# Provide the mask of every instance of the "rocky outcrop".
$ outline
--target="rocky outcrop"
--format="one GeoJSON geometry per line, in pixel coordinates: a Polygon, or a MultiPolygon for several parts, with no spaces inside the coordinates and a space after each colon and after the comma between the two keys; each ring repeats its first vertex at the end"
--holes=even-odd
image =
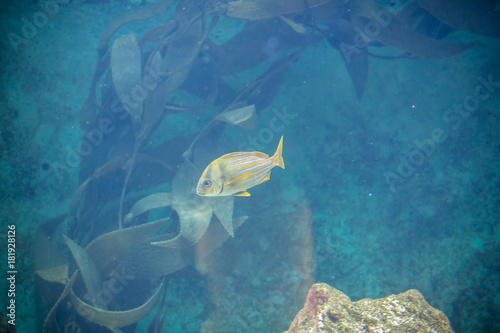
{"type": "Polygon", "coordinates": [[[416,290],[409,290],[401,294],[388,296],[384,298],[374,300],[370,299],[364,299],[353,303],[345,294],[325,284],[321,283],[312,286],[308,293],[304,307],[297,315],[286,333],[362,332],[383,332],[404,333],[413,332],[418,333],[431,332],[442,333],[453,332],[448,318],[440,311],[430,306],[425,300],[421,293],[416,290]]]}

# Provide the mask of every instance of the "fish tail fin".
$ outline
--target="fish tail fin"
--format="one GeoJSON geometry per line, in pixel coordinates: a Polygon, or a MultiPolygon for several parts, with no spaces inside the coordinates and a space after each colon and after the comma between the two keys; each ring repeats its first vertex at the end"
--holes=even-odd
{"type": "Polygon", "coordinates": [[[276,165],[282,168],[283,169],[285,169],[284,161],[282,157],[282,145],[283,137],[282,135],[277,148],[277,149],[274,155],[273,154],[273,158],[275,161],[276,165]]]}

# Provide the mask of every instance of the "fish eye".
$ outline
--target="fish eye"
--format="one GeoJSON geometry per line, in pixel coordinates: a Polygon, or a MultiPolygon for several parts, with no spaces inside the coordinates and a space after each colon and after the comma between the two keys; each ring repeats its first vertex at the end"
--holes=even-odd
{"type": "Polygon", "coordinates": [[[206,179],[203,183],[204,188],[208,188],[211,187],[212,183],[211,181],[207,180],[206,179]]]}

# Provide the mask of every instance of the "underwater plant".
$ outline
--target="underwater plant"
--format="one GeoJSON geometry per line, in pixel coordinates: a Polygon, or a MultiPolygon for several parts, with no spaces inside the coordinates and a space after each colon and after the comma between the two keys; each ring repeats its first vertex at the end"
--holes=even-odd
{"type": "MultiPolygon", "coordinates": [[[[460,29],[499,38],[498,17],[474,15],[488,10],[482,6],[467,7],[468,1],[461,1],[451,10],[444,11],[447,1],[412,1],[394,12],[371,0],[255,0],[239,1],[163,0],[132,11],[111,24],[101,35],[97,62],[88,98],[80,113],[80,127],[92,146],[80,161],[79,186],[73,194],[67,214],[45,221],[37,230],[36,253],[37,284],[40,294],[50,309],[44,323],[45,332],[56,332],[75,323],[84,331],[107,330],[116,332],[118,327],[134,327],[165,295],[168,276],[208,255],[233,235],[248,217],[233,217],[234,197],[201,197],[196,195],[196,184],[205,166],[219,155],[217,141],[226,125],[245,127],[255,126],[255,119],[271,105],[285,77],[288,68],[311,44],[325,40],[342,54],[358,99],[362,99],[368,75],[370,57],[379,57],[367,47],[389,47],[397,50],[396,57],[439,59],[456,55],[473,47],[474,43],[451,43],[441,40],[448,31],[460,29]],[[193,134],[178,135],[168,139],[162,136],[163,125],[179,114],[185,114],[193,124],[202,118],[204,127],[193,134]],[[227,40],[218,44],[210,36],[223,16],[247,21],[243,28],[227,40]],[[169,15],[169,20],[151,28],[146,28],[139,34],[117,34],[127,24],[138,21],[155,22],[155,17],[169,15]],[[240,86],[227,81],[249,71],[253,74],[251,81],[240,86]],[[208,120],[200,116],[200,110],[217,110],[208,120]],[[159,211],[164,216],[156,220],[154,213],[159,211]],[[62,306],[67,297],[72,306],[62,306]],[[264,66],[265,71],[251,70],[264,66]]],[[[161,307],[151,326],[158,327],[161,315],[161,307]]]]}

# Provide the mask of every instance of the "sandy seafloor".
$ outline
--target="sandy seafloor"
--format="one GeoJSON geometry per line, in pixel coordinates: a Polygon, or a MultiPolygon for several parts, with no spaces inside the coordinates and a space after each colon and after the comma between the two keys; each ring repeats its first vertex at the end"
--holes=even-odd
{"type": "MultiPolygon", "coordinates": [[[[456,332],[500,332],[500,226],[499,222],[500,148],[500,85],[455,129],[443,121],[444,112],[474,93],[480,76],[500,82],[499,40],[457,31],[446,38],[451,41],[473,41],[479,43],[472,50],[445,60],[409,59],[386,60],[371,58],[369,76],[363,100],[358,103],[348,74],[338,51],[321,42],[310,47],[288,70],[285,81],[271,107],[259,117],[256,133],[229,126],[219,143],[225,151],[235,151],[237,143],[257,135],[260,129],[268,127],[275,108],[297,115],[262,150],[273,154],[280,135],[284,135],[285,171],[274,169],[270,181],[253,189],[251,198],[236,198],[236,212],[250,216],[233,239],[214,252],[208,260],[197,268],[201,274],[174,274],[168,284],[167,315],[163,332],[283,332],[303,305],[308,288],[315,282],[325,282],[350,296],[352,300],[383,297],[410,289],[418,289],[431,305],[441,310],[449,317],[456,332]],[[436,128],[441,128],[448,138],[392,190],[383,173],[394,172],[416,147],[415,141],[428,140],[436,128]]],[[[94,5],[77,2],[61,5],[60,11],[15,53],[5,36],[8,31],[20,32],[23,17],[29,18],[40,9],[36,5],[23,2],[1,5],[1,82],[0,103],[1,157],[0,161],[1,233],[5,240],[7,224],[15,224],[17,229],[17,332],[39,332],[46,313],[33,283],[33,245],[36,227],[42,220],[66,212],[71,197],[78,184],[78,169],[73,169],[60,180],[51,169],[46,170],[41,166],[65,159],[65,146],[76,146],[82,135],[78,122],[78,114],[87,96],[97,56],[98,40],[103,29],[122,13],[133,10],[135,4],[94,5]]],[[[202,122],[183,129],[175,118],[164,126],[179,135],[202,129],[202,122]]],[[[5,313],[6,287],[2,277],[1,312],[5,313]]],[[[149,317],[141,321],[137,331],[146,331],[149,317]]],[[[221,26],[238,26],[233,22],[221,20],[221,26]]]]}

